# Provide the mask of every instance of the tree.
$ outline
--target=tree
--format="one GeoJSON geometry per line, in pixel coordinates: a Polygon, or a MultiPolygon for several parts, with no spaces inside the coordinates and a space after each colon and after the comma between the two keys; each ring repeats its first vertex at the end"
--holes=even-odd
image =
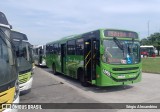
{"type": "Polygon", "coordinates": [[[141,45],[149,45],[149,42],[147,38],[143,38],[140,42],[141,45]]]}
{"type": "Polygon", "coordinates": [[[149,41],[158,51],[158,56],[160,54],[159,50],[160,52],[160,33],[155,33],[153,34],[149,37],[147,37],[149,41]]]}

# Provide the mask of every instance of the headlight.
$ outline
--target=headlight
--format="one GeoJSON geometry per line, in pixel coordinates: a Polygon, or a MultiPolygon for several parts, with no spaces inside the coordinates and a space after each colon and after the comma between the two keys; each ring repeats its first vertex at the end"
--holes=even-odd
{"type": "Polygon", "coordinates": [[[18,79],[15,83],[15,89],[14,100],[19,96],[19,84],[18,79]]]}
{"type": "Polygon", "coordinates": [[[110,72],[104,69],[103,68],[103,73],[108,76],[110,77],[111,76],[110,72]]]}

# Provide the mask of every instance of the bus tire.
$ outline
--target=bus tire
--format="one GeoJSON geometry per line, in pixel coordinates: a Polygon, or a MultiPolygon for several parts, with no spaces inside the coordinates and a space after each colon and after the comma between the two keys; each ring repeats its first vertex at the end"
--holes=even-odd
{"type": "Polygon", "coordinates": [[[83,70],[81,70],[80,72],[79,70],[79,75],[78,76],[82,86],[87,87],[89,86],[89,84],[85,79],[84,77],[83,79],[84,75],[83,70]]]}
{"type": "Polygon", "coordinates": [[[56,75],[57,74],[56,69],[56,67],[54,63],[52,66],[53,74],[56,75]]]}

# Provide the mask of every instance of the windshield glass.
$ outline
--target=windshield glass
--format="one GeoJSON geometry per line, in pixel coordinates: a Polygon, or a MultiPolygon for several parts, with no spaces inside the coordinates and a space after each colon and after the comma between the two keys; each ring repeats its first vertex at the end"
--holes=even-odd
{"type": "MultiPolygon", "coordinates": [[[[9,40],[9,37],[5,34],[4,29],[3,27],[3,31],[0,27],[0,65],[1,63],[0,70],[0,86],[8,83],[16,79],[17,79],[17,69],[15,57],[12,50],[11,43],[6,39],[8,38],[9,40]]],[[[6,28],[5,30],[7,30],[6,28]]]]}
{"type": "Polygon", "coordinates": [[[14,44],[16,48],[17,61],[18,61],[19,68],[19,72],[23,72],[27,70],[30,70],[32,67],[31,62],[32,64],[31,55],[30,48],[28,43],[27,42],[19,41],[14,41],[14,44]]]}
{"type": "Polygon", "coordinates": [[[105,51],[103,57],[103,62],[105,62],[111,64],[135,64],[140,62],[140,46],[139,42],[135,41],[133,42],[132,40],[128,41],[130,40],[118,40],[120,44],[122,47],[121,49],[120,46],[113,40],[104,40],[103,45],[104,43],[105,51]]]}

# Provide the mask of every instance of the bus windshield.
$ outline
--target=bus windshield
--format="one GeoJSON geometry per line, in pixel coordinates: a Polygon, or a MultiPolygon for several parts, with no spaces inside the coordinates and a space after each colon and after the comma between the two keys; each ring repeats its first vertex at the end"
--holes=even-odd
{"type": "Polygon", "coordinates": [[[19,66],[19,71],[22,72],[28,70],[30,70],[32,67],[31,62],[32,64],[31,60],[32,62],[31,57],[31,55],[29,51],[30,50],[29,45],[27,42],[21,41],[14,41],[14,46],[15,44],[16,50],[17,59],[19,66]]]}
{"type": "MultiPolygon", "coordinates": [[[[4,29],[3,27],[3,31],[0,27],[0,65],[1,63],[0,70],[0,86],[1,86],[10,82],[16,79],[17,77],[17,68],[15,64],[16,62],[15,58],[13,54],[12,48],[11,47],[11,43],[8,41],[9,37],[5,34],[4,29]]],[[[6,28],[5,30],[7,30],[6,28]]]]}
{"type": "Polygon", "coordinates": [[[140,50],[139,52],[140,45],[138,41],[126,40],[118,40],[119,42],[119,44],[113,40],[104,40],[103,45],[104,43],[105,51],[103,57],[103,62],[105,62],[109,64],[136,64],[140,62],[140,50]]]}

